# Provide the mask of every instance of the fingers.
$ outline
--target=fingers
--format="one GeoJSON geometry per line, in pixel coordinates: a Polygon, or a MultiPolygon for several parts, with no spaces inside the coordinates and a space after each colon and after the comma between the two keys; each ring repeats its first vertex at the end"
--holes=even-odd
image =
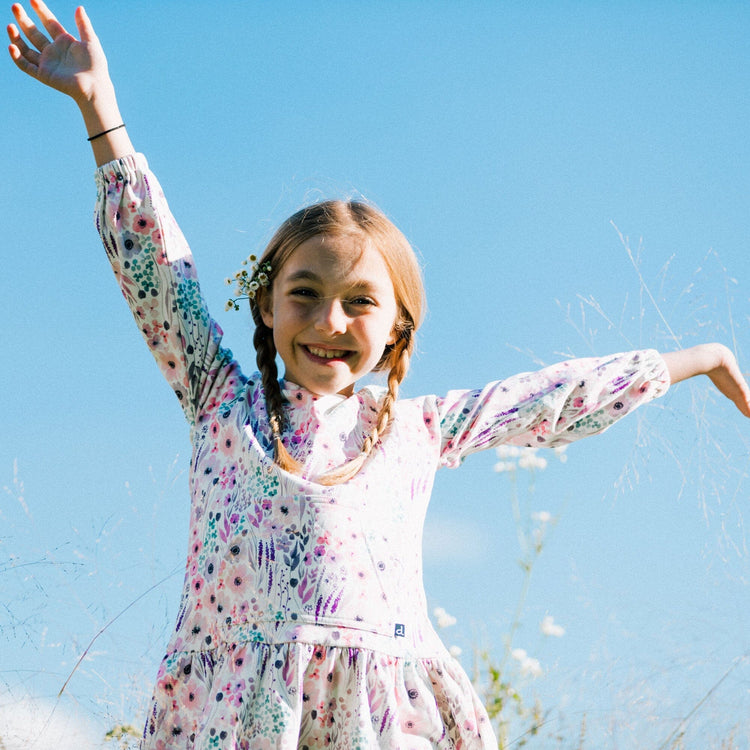
{"type": "Polygon", "coordinates": [[[21,55],[35,64],[38,64],[39,53],[29,47],[21,36],[16,26],[12,24],[8,26],[8,34],[12,44],[16,47],[21,55]]]}
{"type": "Polygon", "coordinates": [[[75,17],[76,23],[81,41],[87,43],[89,43],[97,39],[97,38],[90,20],[83,6],[79,6],[76,10],[75,17]]]}
{"type": "Polygon", "coordinates": [[[46,30],[50,35],[53,40],[62,34],[68,33],[58,21],[42,0],[30,0],[31,5],[39,17],[46,30]]]}
{"type": "Polygon", "coordinates": [[[19,69],[31,76],[37,78],[38,67],[32,64],[22,56],[19,50],[13,45],[9,45],[9,52],[12,59],[19,69]]]}
{"type": "MultiPolygon", "coordinates": [[[[20,4],[16,3],[12,7],[12,11],[18,24],[26,37],[40,52],[50,44],[50,40],[38,28],[20,4]]],[[[30,0],[32,6],[41,20],[43,25],[53,40],[67,33],[64,28],[41,0],[30,0]]]]}
{"type": "Polygon", "coordinates": [[[738,397],[734,399],[736,404],[739,409],[746,417],[750,417],[750,389],[744,377],[737,366],[736,377],[740,392],[738,397]]]}
{"type": "Polygon", "coordinates": [[[736,391],[738,392],[733,400],[745,416],[750,416],[750,387],[740,369],[734,354],[730,352],[731,359],[728,364],[729,375],[734,382],[736,391]]]}
{"type": "Polygon", "coordinates": [[[740,384],[739,393],[733,397],[731,397],[737,407],[743,415],[750,418],[750,393],[748,393],[747,387],[740,384]]]}
{"type": "Polygon", "coordinates": [[[39,52],[28,47],[15,25],[11,24],[6,28],[11,42],[9,49],[11,57],[17,66],[25,72],[33,76],[38,69],[39,57],[39,52]]]}
{"type": "Polygon", "coordinates": [[[40,51],[50,43],[44,34],[39,31],[22,6],[18,4],[13,4],[12,11],[18,24],[25,35],[34,46],[40,51]]]}
{"type": "Polygon", "coordinates": [[[735,403],[737,407],[746,417],[750,417],[750,388],[738,365],[733,353],[728,348],[721,346],[721,364],[708,374],[720,392],[735,403]]]}

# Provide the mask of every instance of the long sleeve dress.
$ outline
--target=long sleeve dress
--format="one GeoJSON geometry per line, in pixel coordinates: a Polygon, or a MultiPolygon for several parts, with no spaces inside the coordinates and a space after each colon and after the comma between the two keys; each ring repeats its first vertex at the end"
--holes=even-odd
{"type": "MultiPolygon", "coordinates": [[[[188,247],[142,154],[106,164],[97,171],[96,224],[123,294],[161,370],[178,397],[189,424],[193,452],[190,467],[191,516],[184,586],[175,628],[160,668],[144,731],[143,748],[199,750],[324,748],[405,750],[497,747],[487,716],[463,669],[447,652],[430,623],[422,581],[421,549],[423,524],[436,469],[459,464],[468,453],[502,444],[552,446],[600,432],[640,404],[664,393],[669,383],[664,360],[654,351],[631,352],[598,359],[573,360],[474,389],[398,401],[387,432],[357,476],[344,484],[328,487],[286,472],[273,463],[272,438],[259,374],[246,375],[222,343],[222,331],[206,310],[188,247]]],[[[283,441],[311,478],[356,457],[375,420],[384,389],[366,386],[350,397],[317,396],[287,381],[283,385],[289,424],[283,441]]]]}

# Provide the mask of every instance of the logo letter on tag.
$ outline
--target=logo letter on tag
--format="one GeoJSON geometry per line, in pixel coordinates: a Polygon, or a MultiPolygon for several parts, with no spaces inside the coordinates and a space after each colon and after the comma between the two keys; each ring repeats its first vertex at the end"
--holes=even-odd
{"type": "Polygon", "coordinates": [[[397,623],[396,622],[395,627],[394,637],[405,637],[405,626],[406,625],[397,623]]]}

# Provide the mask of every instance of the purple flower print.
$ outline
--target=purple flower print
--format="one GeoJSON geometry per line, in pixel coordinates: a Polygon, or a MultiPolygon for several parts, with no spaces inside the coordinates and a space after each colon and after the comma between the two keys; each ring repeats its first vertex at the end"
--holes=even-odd
{"type": "Polygon", "coordinates": [[[131,232],[123,231],[121,239],[121,254],[123,259],[130,260],[141,252],[142,248],[140,236],[131,232]]]}

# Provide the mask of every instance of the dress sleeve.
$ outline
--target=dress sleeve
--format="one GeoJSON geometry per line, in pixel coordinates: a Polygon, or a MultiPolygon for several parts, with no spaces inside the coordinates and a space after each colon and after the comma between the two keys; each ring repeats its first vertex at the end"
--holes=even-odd
{"type": "Polygon", "coordinates": [[[575,359],[556,364],[534,373],[523,373],[502,381],[491,383],[481,390],[451,392],[437,401],[442,436],[441,465],[456,467],[468,454],[505,443],[531,447],[552,447],[602,432],[623,416],[642,404],[665,393],[670,383],[666,365],[660,354],[653,349],[612,355],[604,358],[575,359]]]}
{"type": "Polygon", "coordinates": [[[95,222],[121,290],[144,337],[160,369],[177,396],[189,422],[194,425],[206,411],[231,398],[242,383],[242,375],[230,351],[221,346],[222,332],[217,323],[210,318],[200,290],[192,257],[185,239],[170,212],[157,178],[149,170],[145,156],[138,154],[125,157],[102,166],[96,172],[97,195],[95,222]]]}

